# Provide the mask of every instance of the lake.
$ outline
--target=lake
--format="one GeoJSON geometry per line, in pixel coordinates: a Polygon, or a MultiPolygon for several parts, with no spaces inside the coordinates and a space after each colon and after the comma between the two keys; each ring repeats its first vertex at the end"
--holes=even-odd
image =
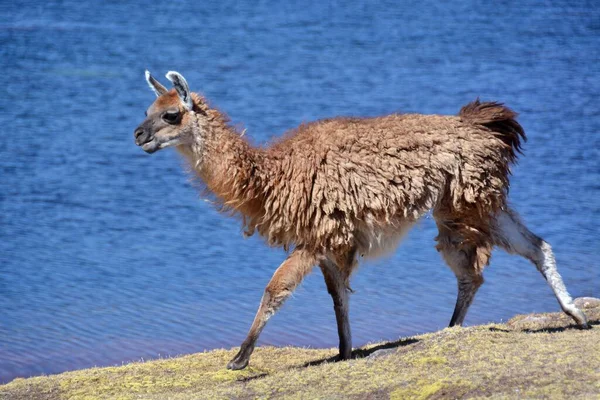
{"type": "MultiPolygon", "coordinates": [[[[0,169],[0,383],[23,377],[238,346],[245,337],[269,277],[286,255],[283,250],[269,248],[257,237],[243,239],[239,221],[217,213],[199,194],[173,149],[149,156],[133,144],[133,130],[154,98],[143,77],[146,67],[164,82],[167,70],[181,71],[194,91],[202,92],[258,145],[304,122],[341,115],[370,116],[396,112],[456,114],[461,106],[477,98],[501,101],[517,111],[529,138],[512,179],[510,199],[530,227],[554,246],[559,268],[572,295],[600,297],[600,11],[599,2],[535,1],[482,3],[473,1],[450,3],[428,1],[351,4],[311,1],[298,4],[275,2],[110,2],[96,1],[13,1],[0,3],[0,69],[2,73],[0,169]]],[[[425,218],[414,228],[394,255],[363,264],[353,278],[350,312],[354,346],[442,329],[450,321],[456,294],[455,277],[434,249],[436,229],[431,218],[425,218]]],[[[559,311],[558,303],[539,273],[525,260],[496,251],[485,274],[486,279],[466,319],[467,325],[506,320],[518,313],[559,311]]],[[[337,347],[337,334],[332,304],[319,270],[315,270],[267,326],[258,345],[337,347]]]]}

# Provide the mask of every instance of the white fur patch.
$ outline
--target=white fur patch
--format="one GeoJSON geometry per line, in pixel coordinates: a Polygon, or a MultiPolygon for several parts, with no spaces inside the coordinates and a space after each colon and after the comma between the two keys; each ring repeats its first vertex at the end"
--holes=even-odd
{"type": "Polygon", "coordinates": [[[501,212],[496,219],[498,233],[496,233],[504,244],[510,253],[524,255],[531,258],[535,255],[537,249],[532,242],[529,232],[522,226],[520,222],[516,222],[511,215],[506,212],[501,212]]]}
{"type": "Polygon", "coordinates": [[[396,250],[399,244],[402,239],[414,224],[412,221],[401,221],[397,223],[384,226],[373,223],[372,220],[368,219],[359,226],[357,234],[358,252],[366,258],[374,258],[386,255],[396,250]]]}

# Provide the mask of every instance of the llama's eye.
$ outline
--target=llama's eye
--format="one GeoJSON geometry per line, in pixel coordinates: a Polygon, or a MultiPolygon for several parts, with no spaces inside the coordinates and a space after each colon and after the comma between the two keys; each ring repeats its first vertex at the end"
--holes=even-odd
{"type": "Polygon", "coordinates": [[[168,123],[176,123],[179,119],[180,114],[179,111],[167,111],[162,115],[162,119],[168,123]]]}

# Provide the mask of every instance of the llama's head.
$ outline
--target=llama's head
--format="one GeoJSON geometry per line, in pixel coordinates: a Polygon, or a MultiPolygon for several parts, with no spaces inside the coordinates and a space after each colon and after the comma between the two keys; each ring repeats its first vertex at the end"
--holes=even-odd
{"type": "Polygon", "coordinates": [[[146,70],[146,79],[150,87],[158,97],[146,112],[146,119],[134,130],[135,143],[148,153],[153,153],[160,149],[172,146],[192,144],[194,140],[194,132],[199,128],[195,117],[200,111],[200,116],[204,116],[201,110],[196,110],[188,84],[182,75],[173,71],[168,72],[166,76],[173,84],[174,88],[169,90],[160,83],[146,70]]]}

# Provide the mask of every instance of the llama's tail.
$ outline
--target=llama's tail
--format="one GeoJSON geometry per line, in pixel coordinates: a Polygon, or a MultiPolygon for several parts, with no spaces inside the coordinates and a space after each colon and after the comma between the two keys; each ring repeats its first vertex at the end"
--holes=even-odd
{"type": "Polygon", "coordinates": [[[517,153],[521,153],[521,139],[526,142],[527,138],[522,127],[516,120],[518,114],[501,103],[493,102],[481,102],[477,99],[461,108],[458,115],[464,121],[474,124],[485,126],[496,136],[509,146],[509,156],[511,161],[516,161],[517,153]]]}

